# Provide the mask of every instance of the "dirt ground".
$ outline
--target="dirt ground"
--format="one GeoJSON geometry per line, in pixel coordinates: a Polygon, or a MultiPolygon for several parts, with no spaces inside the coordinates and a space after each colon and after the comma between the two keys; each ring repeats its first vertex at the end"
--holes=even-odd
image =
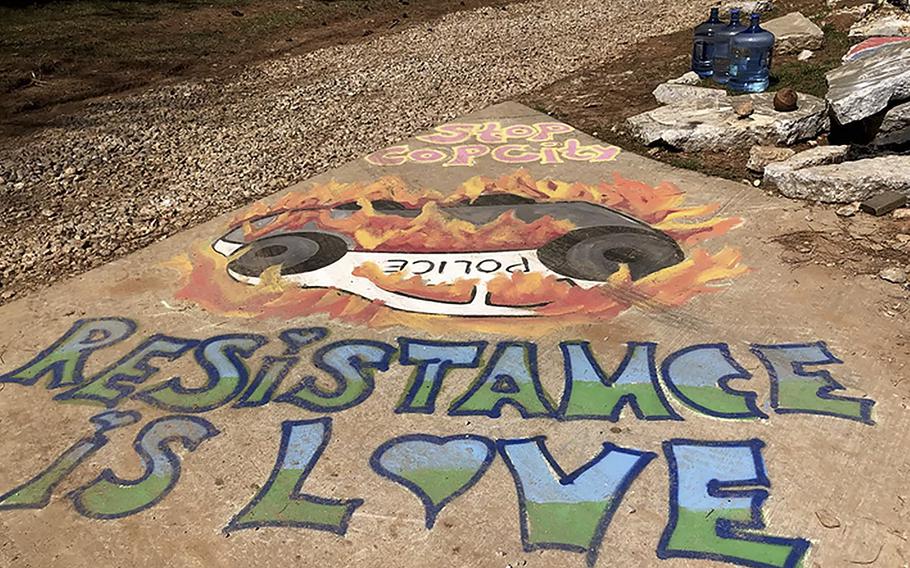
{"type": "Polygon", "coordinates": [[[0,3],[0,141],[50,126],[80,108],[79,104],[89,98],[135,90],[166,81],[197,77],[212,77],[232,73],[243,66],[289,53],[303,53],[331,45],[355,42],[367,36],[392,32],[459,10],[513,4],[523,0],[435,0],[431,2],[403,0],[296,0],[290,3],[277,0],[211,0],[165,1],[79,0],[55,2],[43,2],[25,7],[4,7],[0,3]]]}

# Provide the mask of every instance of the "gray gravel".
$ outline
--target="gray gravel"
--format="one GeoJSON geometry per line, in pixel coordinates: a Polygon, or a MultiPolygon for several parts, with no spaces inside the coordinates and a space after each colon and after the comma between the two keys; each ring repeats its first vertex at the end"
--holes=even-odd
{"type": "Polygon", "coordinates": [[[0,202],[6,211],[0,220],[0,301],[6,301],[28,290],[80,272],[271,193],[299,179],[305,178],[387,145],[419,130],[541,87],[582,68],[599,65],[637,39],[675,31],[699,21],[712,1],[643,2],[639,0],[543,0],[534,2],[456,13],[388,35],[271,61],[247,69],[228,79],[200,80],[153,88],[140,94],[93,103],[63,127],[45,130],[11,149],[0,150],[0,202]]]}

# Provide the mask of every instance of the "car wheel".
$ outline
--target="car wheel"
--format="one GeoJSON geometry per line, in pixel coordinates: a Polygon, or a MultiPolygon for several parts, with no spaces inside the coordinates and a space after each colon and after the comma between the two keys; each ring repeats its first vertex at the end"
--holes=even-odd
{"type": "Polygon", "coordinates": [[[633,281],[680,262],[686,257],[674,240],[659,231],[638,231],[617,227],[594,227],[573,231],[548,243],[538,250],[538,257],[547,268],[565,277],[594,281],[605,281],[619,270],[620,263],[628,265],[633,281]]]}
{"type": "Polygon", "coordinates": [[[310,272],[327,266],[342,258],[347,251],[347,244],[340,237],[323,233],[290,233],[259,239],[242,248],[237,258],[228,263],[228,269],[244,276],[259,277],[264,270],[280,264],[282,276],[310,272]]]}

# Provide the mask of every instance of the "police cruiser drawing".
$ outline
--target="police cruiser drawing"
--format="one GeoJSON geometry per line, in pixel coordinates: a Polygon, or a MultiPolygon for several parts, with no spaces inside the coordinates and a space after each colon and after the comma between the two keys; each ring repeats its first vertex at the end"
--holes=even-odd
{"type": "MultiPolygon", "coordinates": [[[[487,284],[495,278],[521,272],[550,275],[576,286],[590,288],[603,284],[624,264],[628,266],[632,280],[636,280],[683,261],[684,253],[672,238],[636,219],[607,207],[580,201],[538,203],[526,197],[509,194],[482,195],[473,201],[440,207],[442,215],[470,222],[476,226],[491,222],[511,211],[521,221],[529,223],[546,216],[570,222],[575,228],[538,248],[515,247],[511,250],[476,250],[468,252],[421,252],[364,250],[348,235],[322,229],[314,222],[290,229],[278,227],[271,231],[267,228],[279,215],[274,214],[249,221],[255,233],[268,232],[266,236],[247,242],[243,227],[236,227],[214,243],[213,249],[229,259],[227,270],[232,279],[252,285],[259,284],[261,272],[279,264],[281,277],[304,288],[335,288],[372,300],[377,300],[392,308],[412,312],[461,316],[532,316],[536,306],[502,305],[487,291],[487,284]],[[366,263],[374,263],[386,273],[405,277],[420,276],[429,288],[467,279],[476,281],[471,298],[440,300],[438,294],[407,293],[385,289],[369,278],[354,273],[366,263]]],[[[379,200],[371,203],[377,213],[414,219],[421,213],[421,209],[409,208],[393,201],[379,200]]],[[[355,202],[327,209],[334,220],[349,217],[360,208],[355,202]]]]}

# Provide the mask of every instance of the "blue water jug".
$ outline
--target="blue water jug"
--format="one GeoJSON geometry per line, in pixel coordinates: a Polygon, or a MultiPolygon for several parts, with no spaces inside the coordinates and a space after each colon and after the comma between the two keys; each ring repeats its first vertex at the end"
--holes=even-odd
{"type": "Polygon", "coordinates": [[[696,27],[694,33],[692,60],[692,70],[697,73],[700,77],[705,78],[709,77],[713,75],[713,63],[715,47],[716,34],[726,26],[721,20],[719,16],[719,8],[715,7],[711,9],[709,19],[696,27]]]}
{"type": "Polygon", "coordinates": [[[775,36],[770,32],[760,27],[760,14],[752,13],[751,18],[751,24],[749,28],[733,36],[730,45],[730,61],[728,86],[731,90],[743,92],[763,92],[768,88],[770,80],[770,72],[775,36]]]}
{"type": "Polygon", "coordinates": [[[726,84],[728,80],[729,67],[730,61],[730,42],[735,35],[748,28],[740,22],[741,9],[731,9],[731,20],[729,24],[716,33],[714,57],[714,72],[712,77],[715,82],[722,84],[726,84]]]}

